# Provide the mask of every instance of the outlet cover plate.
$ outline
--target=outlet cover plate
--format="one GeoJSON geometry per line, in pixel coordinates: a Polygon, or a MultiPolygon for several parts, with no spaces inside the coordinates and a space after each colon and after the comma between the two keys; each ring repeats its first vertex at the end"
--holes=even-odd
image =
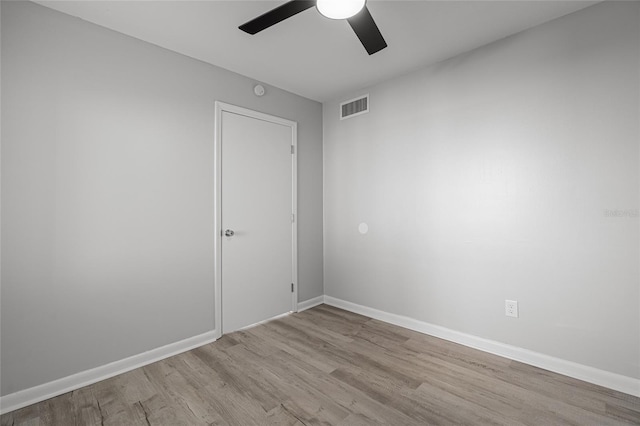
{"type": "Polygon", "coordinates": [[[506,316],[518,318],[519,317],[518,308],[518,302],[514,300],[505,300],[505,314],[506,316]]]}

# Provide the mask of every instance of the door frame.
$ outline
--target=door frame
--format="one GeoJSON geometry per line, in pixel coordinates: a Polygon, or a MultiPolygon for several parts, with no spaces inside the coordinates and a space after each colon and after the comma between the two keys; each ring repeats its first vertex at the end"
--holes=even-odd
{"type": "Polygon", "coordinates": [[[215,101],[214,175],[215,182],[214,189],[214,222],[215,226],[214,243],[214,292],[215,326],[214,330],[216,338],[220,338],[222,334],[222,240],[222,143],[222,112],[227,112],[286,126],[291,128],[291,143],[293,147],[291,156],[292,166],[292,204],[291,208],[292,214],[292,266],[291,277],[293,285],[293,290],[291,298],[291,312],[297,312],[298,288],[297,229],[298,218],[297,211],[297,122],[226,103],[215,101]]]}

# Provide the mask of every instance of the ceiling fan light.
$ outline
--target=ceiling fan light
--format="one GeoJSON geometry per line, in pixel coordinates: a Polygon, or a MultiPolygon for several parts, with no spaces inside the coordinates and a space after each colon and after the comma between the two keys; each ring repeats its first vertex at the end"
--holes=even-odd
{"type": "Polygon", "coordinates": [[[366,0],[317,0],[316,5],[319,12],[324,16],[331,19],[347,19],[357,14],[365,6],[366,0]]]}

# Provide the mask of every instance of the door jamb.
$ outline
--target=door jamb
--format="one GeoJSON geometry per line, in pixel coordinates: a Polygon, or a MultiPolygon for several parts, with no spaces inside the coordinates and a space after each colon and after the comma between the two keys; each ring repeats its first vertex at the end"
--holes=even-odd
{"type": "Polygon", "coordinates": [[[222,154],[221,146],[222,140],[222,112],[228,112],[291,127],[291,143],[293,147],[291,156],[292,166],[292,250],[292,278],[293,288],[291,306],[293,312],[297,312],[298,290],[297,231],[298,216],[297,209],[297,122],[222,102],[216,100],[215,105],[214,173],[215,184],[214,189],[214,224],[215,228],[214,239],[214,296],[215,322],[214,329],[216,338],[220,338],[222,334],[222,283],[221,262],[222,251],[221,194],[222,188],[221,184],[222,178],[221,168],[222,154]]]}

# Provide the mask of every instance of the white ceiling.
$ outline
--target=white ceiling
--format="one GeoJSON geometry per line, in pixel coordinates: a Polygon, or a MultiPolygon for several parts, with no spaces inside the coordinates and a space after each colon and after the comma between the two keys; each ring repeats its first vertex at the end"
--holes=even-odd
{"type": "Polygon", "coordinates": [[[359,89],[443,60],[591,5],[598,1],[511,0],[507,1],[425,1],[369,0],[367,5],[388,44],[387,48],[371,56],[367,54],[347,22],[325,19],[314,7],[253,36],[238,30],[239,25],[283,3],[283,1],[189,1],[185,0],[173,1],[44,1],[38,3],[125,34],[244,75],[261,82],[319,101],[330,100],[359,89]]]}

